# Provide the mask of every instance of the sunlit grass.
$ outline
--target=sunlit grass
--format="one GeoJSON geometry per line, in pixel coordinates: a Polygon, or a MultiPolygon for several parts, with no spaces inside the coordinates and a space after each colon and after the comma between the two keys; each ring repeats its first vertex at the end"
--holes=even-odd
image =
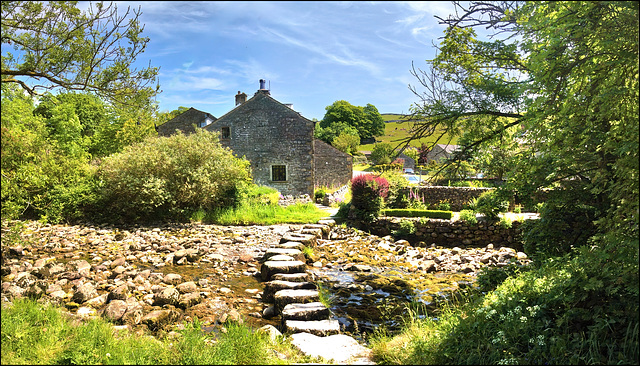
{"type": "Polygon", "coordinates": [[[204,222],[222,225],[270,225],[284,223],[313,223],[328,215],[326,212],[320,209],[312,203],[298,203],[284,207],[278,205],[254,203],[244,203],[238,207],[220,210],[209,213],[204,217],[204,222]]]}
{"type": "Polygon", "coordinates": [[[178,332],[176,337],[158,339],[148,335],[134,335],[127,332],[114,330],[113,325],[99,318],[79,324],[75,324],[57,308],[49,305],[43,305],[27,299],[17,299],[12,306],[4,305],[1,313],[2,323],[1,335],[2,341],[1,364],[128,364],[143,365],[148,364],[159,365],[166,364],[187,365],[210,364],[286,364],[312,361],[309,357],[303,355],[282,339],[274,341],[269,339],[268,335],[256,332],[245,326],[234,322],[225,323],[226,332],[215,335],[202,332],[197,319],[185,325],[185,329],[178,332]],[[285,360],[277,357],[275,351],[286,356],[285,360]]]}
{"type": "MultiPolygon", "coordinates": [[[[411,129],[411,125],[416,122],[401,121],[399,122],[385,122],[385,132],[383,136],[376,137],[376,141],[390,143],[393,145],[399,144],[401,140],[405,139],[410,136],[411,129]]],[[[416,147],[420,147],[422,143],[430,143],[435,141],[436,136],[432,136],[430,137],[424,138],[417,140],[411,141],[410,146],[416,147]]],[[[395,115],[381,115],[385,121],[394,120],[401,120],[403,116],[395,115]]],[[[361,146],[360,144],[359,151],[372,151],[374,144],[366,144],[361,146]]],[[[456,144],[457,140],[456,138],[449,142],[449,136],[445,135],[439,142],[442,143],[456,144]]]]}

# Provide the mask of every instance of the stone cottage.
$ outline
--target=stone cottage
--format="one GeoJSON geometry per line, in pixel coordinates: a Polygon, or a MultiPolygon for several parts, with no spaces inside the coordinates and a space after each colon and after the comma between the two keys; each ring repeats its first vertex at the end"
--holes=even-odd
{"type": "Polygon", "coordinates": [[[436,161],[436,162],[447,159],[453,154],[453,152],[459,149],[459,145],[445,144],[437,144],[426,154],[426,161],[420,163],[427,164],[432,161],[436,161]]]}
{"type": "Polygon", "coordinates": [[[195,132],[195,129],[204,127],[210,124],[216,120],[214,116],[208,113],[190,107],[188,110],[161,125],[156,128],[159,136],[169,136],[175,133],[176,130],[180,130],[185,134],[189,134],[195,132]]]}
{"type": "MultiPolygon", "coordinates": [[[[274,188],[284,195],[299,195],[306,194],[313,197],[315,187],[324,186],[334,187],[347,184],[352,176],[352,157],[314,138],[315,123],[292,109],[291,105],[283,104],[271,97],[270,90],[265,88],[264,80],[260,80],[260,88],[248,101],[246,94],[237,92],[235,108],[219,118],[209,122],[204,115],[191,112],[192,118],[190,126],[202,127],[206,130],[219,132],[221,144],[230,148],[236,156],[246,158],[251,164],[254,183],[274,188]]],[[[182,127],[190,117],[182,117],[180,126],[175,120],[183,115],[180,115],[164,124],[173,123],[169,128],[176,126],[182,127]]],[[[160,135],[162,126],[157,128],[160,135]]],[[[183,114],[190,112],[192,108],[183,114]]]]}

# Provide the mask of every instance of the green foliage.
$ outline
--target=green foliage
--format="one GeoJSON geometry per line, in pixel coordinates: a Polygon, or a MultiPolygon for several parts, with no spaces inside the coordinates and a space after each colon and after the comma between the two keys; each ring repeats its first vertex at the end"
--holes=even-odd
{"type": "Polygon", "coordinates": [[[332,145],[337,149],[348,154],[352,155],[358,152],[358,150],[360,143],[360,137],[356,135],[343,132],[333,139],[332,145]]]}
{"type": "MultiPolygon", "coordinates": [[[[357,134],[361,139],[365,139],[382,135],[385,129],[385,123],[375,106],[368,104],[364,107],[354,106],[343,100],[335,101],[332,105],[326,107],[326,113],[319,125],[320,128],[325,129],[337,123],[341,123],[354,128],[357,130],[357,134]]],[[[337,131],[336,136],[340,135],[340,131],[337,131]]],[[[331,128],[337,130],[337,128],[331,128]]]]}
{"type": "Polygon", "coordinates": [[[475,211],[482,214],[489,220],[497,220],[499,217],[499,213],[507,213],[509,206],[509,201],[503,198],[502,191],[495,190],[491,190],[483,193],[478,197],[475,203],[475,211]]]}
{"type": "Polygon", "coordinates": [[[84,150],[77,117],[67,108],[57,117],[52,125],[48,125],[46,120],[40,116],[33,114],[34,108],[31,98],[23,96],[13,88],[3,84],[2,106],[2,218],[17,218],[21,217],[42,218],[53,223],[77,219],[82,213],[83,207],[92,204],[97,198],[94,191],[93,168],[88,164],[89,156],[84,150]]]}
{"type": "Polygon", "coordinates": [[[314,192],[314,197],[316,201],[324,199],[324,198],[327,193],[327,188],[325,187],[318,187],[320,188],[316,188],[314,192]]]}
{"type": "Polygon", "coordinates": [[[249,164],[246,160],[235,158],[230,151],[220,145],[217,134],[200,131],[187,136],[180,134],[166,138],[149,138],[144,142],[130,146],[120,153],[105,158],[97,174],[102,182],[101,190],[104,207],[102,213],[109,212],[109,219],[156,219],[168,215],[175,215],[179,217],[199,208],[209,211],[219,208],[229,207],[237,204],[246,185],[250,183],[249,164]]]}
{"type": "Polygon", "coordinates": [[[562,204],[553,199],[549,202],[543,205],[540,211],[541,218],[537,220],[527,220],[523,227],[524,252],[532,258],[540,260],[569,253],[574,248],[582,245],[597,232],[594,223],[596,213],[592,207],[587,205],[566,203],[562,204]]]}
{"type": "MultiPolygon", "coordinates": [[[[402,162],[397,162],[396,161],[386,164],[379,164],[375,165],[372,169],[373,171],[385,173],[386,172],[398,172],[398,173],[402,172],[403,164],[402,162]]],[[[387,160],[384,157],[383,160],[387,160]]]]}
{"type": "Polygon", "coordinates": [[[399,229],[392,231],[393,235],[398,237],[402,237],[415,234],[416,230],[415,223],[412,221],[403,219],[399,223],[399,229]]]}
{"type": "Polygon", "coordinates": [[[450,211],[433,210],[415,209],[384,209],[381,214],[385,216],[396,217],[421,217],[439,219],[451,219],[453,213],[450,211]]]}
{"type": "Polygon", "coordinates": [[[394,147],[389,143],[378,143],[373,146],[371,153],[370,159],[375,165],[379,165],[390,164],[391,160],[395,153],[394,147]]]}
{"type": "Polygon", "coordinates": [[[531,269],[531,267],[522,265],[512,261],[508,265],[500,267],[490,266],[482,267],[478,274],[476,283],[478,286],[478,290],[484,293],[489,292],[494,290],[508,278],[512,278],[517,277],[518,274],[531,269]]]}
{"type": "Polygon", "coordinates": [[[351,202],[340,202],[339,204],[339,208],[336,214],[335,215],[336,217],[344,219],[348,218],[350,210],[351,210],[351,202]]]}
{"type": "Polygon", "coordinates": [[[384,202],[386,208],[406,208],[408,204],[408,196],[407,192],[409,191],[410,184],[402,174],[396,170],[382,172],[381,176],[387,180],[389,184],[389,190],[386,198],[384,202]]]}
{"type": "Polygon", "coordinates": [[[475,212],[473,210],[469,210],[465,209],[466,210],[461,210],[459,213],[459,219],[463,221],[472,226],[477,224],[477,220],[475,212]]]}
{"type": "MultiPolygon", "coordinates": [[[[333,145],[335,139],[342,135],[351,136],[359,136],[358,131],[354,126],[352,126],[345,122],[341,121],[334,121],[327,125],[317,124],[314,130],[314,137],[319,139],[329,144],[333,145]]],[[[347,140],[351,143],[351,138],[343,138],[347,140]]]]}
{"type": "Polygon", "coordinates": [[[124,102],[141,95],[151,98],[159,87],[155,85],[158,68],[149,67],[137,70],[134,66],[136,59],[144,50],[149,39],[141,36],[143,28],[139,23],[140,10],[118,12],[115,5],[98,3],[82,11],[76,2],[33,2],[11,1],[2,3],[2,83],[15,83],[33,96],[55,89],[74,90],[84,90],[113,101],[124,102]]]}

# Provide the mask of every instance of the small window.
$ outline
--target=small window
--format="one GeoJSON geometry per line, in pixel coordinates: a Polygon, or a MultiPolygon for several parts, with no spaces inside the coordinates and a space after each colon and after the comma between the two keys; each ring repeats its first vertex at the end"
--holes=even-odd
{"type": "Polygon", "coordinates": [[[284,165],[273,165],[272,168],[272,181],[277,182],[283,182],[287,180],[286,171],[286,166],[284,165]]]}
{"type": "Polygon", "coordinates": [[[222,127],[221,130],[221,138],[224,139],[230,139],[230,128],[228,127],[222,127]]]}

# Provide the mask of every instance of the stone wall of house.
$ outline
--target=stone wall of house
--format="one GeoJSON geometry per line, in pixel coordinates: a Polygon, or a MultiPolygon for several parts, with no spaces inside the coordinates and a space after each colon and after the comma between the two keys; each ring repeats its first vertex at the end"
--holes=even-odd
{"type": "Polygon", "coordinates": [[[521,251],[522,247],[521,234],[521,221],[513,221],[510,228],[501,227],[498,223],[491,223],[480,220],[476,224],[472,225],[462,220],[453,221],[440,219],[402,218],[380,217],[373,223],[367,225],[367,231],[373,234],[381,236],[390,235],[400,228],[400,221],[412,221],[416,229],[415,234],[406,237],[413,245],[426,246],[433,244],[446,247],[481,247],[491,243],[496,247],[505,246],[521,251]]]}
{"type": "Polygon", "coordinates": [[[229,127],[230,139],[221,139],[222,144],[231,148],[237,157],[246,157],[251,163],[252,172],[255,183],[275,188],[283,195],[291,195],[296,196],[306,194],[313,197],[314,192],[313,137],[313,122],[305,118],[290,108],[276,101],[267,94],[259,92],[250,100],[240,105],[208,127],[207,130],[220,130],[224,127],[229,127]],[[272,180],[271,171],[273,165],[286,165],[286,181],[279,182],[272,180]]]}
{"type": "Polygon", "coordinates": [[[318,139],[314,139],[314,155],[315,177],[315,187],[327,187],[332,188],[346,185],[352,177],[353,171],[353,158],[349,155],[318,139]]]}
{"type": "MultiPolygon", "coordinates": [[[[425,204],[437,204],[443,202],[449,202],[451,211],[460,211],[473,199],[478,197],[483,193],[495,189],[493,188],[454,187],[444,186],[430,186],[426,187],[419,187],[411,188],[414,194],[418,196],[420,200],[423,200],[425,204]]],[[[409,197],[408,189],[406,189],[404,193],[409,197]]]]}

